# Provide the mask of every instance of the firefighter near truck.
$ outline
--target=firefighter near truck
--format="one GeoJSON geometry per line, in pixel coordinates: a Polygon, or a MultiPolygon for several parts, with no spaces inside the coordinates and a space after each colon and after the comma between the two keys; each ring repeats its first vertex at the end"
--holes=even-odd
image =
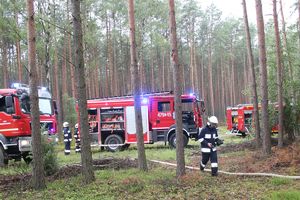
{"type": "MultiPolygon", "coordinates": [[[[21,160],[22,157],[27,164],[31,161],[30,151],[31,153],[31,117],[29,91],[29,86],[25,84],[15,83],[9,89],[0,89],[0,166],[7,165],[10,159],[21,160]]],[[[42,133],[50,136],[54,136],[57,130],[56,111],[55,104],[48,89],[44,87],[38,87],[38,88],[40,119],[41,128],[44,132],[42,133]]]]}
{"type": "MultiPolygon", "coordinates": [[[[129,147],[130,144],[136,144],[137,140],[135,119],[134,100],[132,96],[126,96],[122,97],[118,97],[87,100],[88,115],[89,117],[90,133],[92,136],[92,146],[98,146],[112,152],[123,150],[129,147]]],[[[161,93],[154,93],[141,95],[142,122],[144,141],[145,144],[152,144],[156,142],[162,142],[167,143],[172,147],[176,148],[175,120],[174,95],[170,92],[163,92],[161,93]]],[[[205,109],[203,101],[198,99],[195,94],[186,94],[181,96],[182,106],[183,110],[182,113],[184,146],[187,146],[190,139],[197,140],[199,128],[202,127],[202,115],[205,109]]]]}

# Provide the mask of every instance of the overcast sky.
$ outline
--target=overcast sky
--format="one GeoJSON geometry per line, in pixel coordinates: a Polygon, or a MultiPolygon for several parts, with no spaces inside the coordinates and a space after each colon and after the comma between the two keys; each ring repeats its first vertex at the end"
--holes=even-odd
{"type": "MultiPolygon", "coordinates": [[[[203,9],[209,5],[213,2],[222,12],[223,13],[223,17],[228,16],[243,17],[242,4],[241,5],[242,0],[197,0],[203,9]]],[[[283,5],[284,9],[285,19],[287,23],[293,21],[297,20],[298,13],[293,10],[292,6],[293,4],[296,0],[282,0],[283,5]]],[[[255,0],[246,0],[248,15],[249,21],[253,22],[251,23],[256,23],[255,4],[255,0]]],[[[271,18],[272,18],[272,0],[262,0],[264,19],[266,21],[271,18]]],[[[278,3],[277,9],[279,10],[279,5],[278,3]]]]}

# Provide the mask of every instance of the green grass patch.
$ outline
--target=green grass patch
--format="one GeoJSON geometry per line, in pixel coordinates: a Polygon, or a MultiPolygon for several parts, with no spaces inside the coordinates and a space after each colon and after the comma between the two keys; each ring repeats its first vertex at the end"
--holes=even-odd
{"type": "Polygon", "coordinates": [[[276,186],[287,185],[291,183],[293,181],[291,179],[283,178],[279,178],[275,177],[277,178],[273,178],[270,180],[271,184],[275,185],[276,186]]]}
{"type": "Polygon", "coordinates": [[[266,198],[268,199],[273,200],[300,200],[300,192],[299,190],[295,191],[297,190],[281,190],[283,191],[279,191],[273,192],[271,193],[270,197],[266,198]]]}
{"type": "Polygon", "coordinates": [[[0,168],[0,175],[10,175],[23,174],[31,172],[31,167],[23,161],[9,161],[9,164],[5,167],[0,168]]]}

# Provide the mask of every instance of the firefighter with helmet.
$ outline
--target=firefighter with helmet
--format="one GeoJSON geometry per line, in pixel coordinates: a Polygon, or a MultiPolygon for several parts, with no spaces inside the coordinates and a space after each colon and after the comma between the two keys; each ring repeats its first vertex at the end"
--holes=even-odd
{"type": "Polygon", "coordinates": [[[65,155],[69,155],[70,153],[70,147],[72,139],[72,135],[70,130],[69,128],[69,124],[68,122],[64,122],[63,125],[63,131],[64,137],[65,149],[64,151],[65,155]]]}
{"type": "Polygon", "coordinates": [[[212,176],[217,176],[218,174],[218,170],[217,151],[216,146],[223,144],[223,140],[219,139],[218,136],[217,129],[218,121],[217,117],[213,116],[212,116],[208,118],[208,120],[207,125],[202,129],[199,135],[199,141],[201,145],[202,159],[200,163],[200,170],[203,171],[205,167],[209,160],[210,160],[211,164],[211,172],[212,176]]]}
{"type": "Polygon", "coordinates": [[[80,139],[79,130],[78,123],[76,123],[75,126],[74,134],[75,142],[75,151],[76,153],[80,153],[81,151],[80,143],[80,139]]]}

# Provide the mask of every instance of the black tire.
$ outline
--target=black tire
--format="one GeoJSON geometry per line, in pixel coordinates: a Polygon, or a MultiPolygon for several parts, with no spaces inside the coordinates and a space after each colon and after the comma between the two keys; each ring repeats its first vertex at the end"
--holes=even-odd
{"type": "Polygon", "coordinates": [[[112,152],[120,151],[123,150],[122,145],[124,142],[121,136],[114,134],[113,135],[109,135],[105,140],[104,144],[109,146],[105,146],[106,150],[112,152]],[[115,145],[117,146],[114,146],[115,145]]]}
{"type": "MultiPolygon", "coordinates": [[[[168,142],[169,140],[169,146],[170,144],[171,148],[176,148],[176,135],[174,132],[169,138],[168,142]]],[[[189,139],[184,133],[183,135],[184,147],[186,147],[189,141],[189,139]]]]}
{"type": "Polygon", "coordinates": [[[22,155],[23,159],[24,160],[26,164],[30,164],[32,161],[32,155],[28,152],[27,152],[22,155]]]}
{"type": "Polygon", "coordinates": [[[0,146],[0,167],[6,167],[4,166],[8,165],[8,158],[2,146],[0,146]]]}

